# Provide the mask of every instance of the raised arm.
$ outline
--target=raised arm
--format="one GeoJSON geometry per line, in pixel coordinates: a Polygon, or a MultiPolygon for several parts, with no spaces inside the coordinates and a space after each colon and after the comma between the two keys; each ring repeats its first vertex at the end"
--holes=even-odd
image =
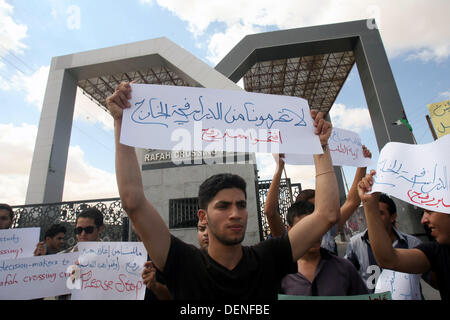
{"type": "Polygon", "coordinates": [[[371,194],[366,194],[372,190],[374,171],[373,169],[369,174],[358,183],[358,192],[363,204],[368,228],[370,243],[376,260],[380,267],[402,272],[407,273],[413,273],[418,274],[427,272],[431,267],[428,259],[424,253],[418,249],[403,249],[393,248],[390,238],[383,224],[381,217],[378,203],[379,203],[380,192],[375,192],[371,194]]]}
{"type": "MultiPolygon", "coordinates": [[[[340,218],[338,224],[338,232],[340,232],[345,224],[345,223],[351,216],[356,210],[361,202],[358,193],[357,186],[359,182],[366,174],[366,167],[358,167],[356,170],[354,179],[351,187],[348,193],[347,198],[343,205],[341,206],[340,211],[340,218]]],[[[370,150],[363,145],[363,156],[367,158],[371,158],[371,154],[370,150]]]]}
{"type": "Polygon", "coordinates": [[[315,209],[313,213],[303,218],[289,231],[289,235],[294,261],[297,261],[314,243],[318,242],[321,238],[339,219],[339,198],[337,181],[331,161],[330,151],[327,144],[332,130],[331,124],[323,119],[323,113],[316,114],[313,110],[311,114],[314,120],[315,132],[319,137],[323,150],[323,154],[314,155],[314,159],[316,172],[315,201],[315,209]]]}
{"type": "Polygon", "coordinates": [[[284,161],[282,160],[283,154],[273,154],[274,157],[277,164],[276,170],[269,188],[264,208],[264,214],[266,215],[270,231],[273,237],[277,237],[282,236],[285,232],[285,227],[283,222],[278,212],[279,189],[280,185],[281,176],[284,168],[284,161]]]}
{"type": "Polygon", "coordinates": [[[123,82],[118,86],[113,94],[106,99],[107,105],[114,119],[115,139],[116,154],[115,159],[117,183],[122,205],[131,220],[143,242],[150,257],[159,270],[163,271],[167,257],[170,244],[170,233],[165,223],[157,211],[145,197],[143,190],[142,177],[134,147],[127,146],[120,143],[120,134],[121,130],[123,109],[131,106],[128,101],[131,97],[131,86],[127,83],[123,82]]]}

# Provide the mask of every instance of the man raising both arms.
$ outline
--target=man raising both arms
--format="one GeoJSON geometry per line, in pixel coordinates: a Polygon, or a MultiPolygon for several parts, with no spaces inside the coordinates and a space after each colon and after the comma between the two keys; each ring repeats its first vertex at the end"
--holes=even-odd
{"type": "Polygon", "coordinates": [[[250,299],[268,299],[275,300],[281,279],[287,274],[296,271],[295,262],[339,220],[339,200],[337,183],[332,164],[327,142],[331,132],[331,124],[323,119],[323,114],[312,112],[316,134],[319,136],[324,153],[319,155],[314,155],[316,170],[316,206],[314,212],[301,220],[283,237],[266,240],[250,247],[242,246],[247,224],[246,191],[246,183],[240,176],[229,174],[221,174],[210,177],[201,184],[199,192],[199,220],[207,224],[209,243],[207,250],[201,250],[194,246],[185,243],[171,235],[161,216],[144,195],[141,174],[134,148],[120,144],[119,140],[121,127],[123,109],[130,107],[131,87],[128,83],[121,83],[112,95],[107,98],[107,106],[114,118],[116,155],[116,174],[120,196],[124,208],[137,230],[154,264],[162,273],[169,289],[175,299],[221,299],[225,298],[250,299]]]}

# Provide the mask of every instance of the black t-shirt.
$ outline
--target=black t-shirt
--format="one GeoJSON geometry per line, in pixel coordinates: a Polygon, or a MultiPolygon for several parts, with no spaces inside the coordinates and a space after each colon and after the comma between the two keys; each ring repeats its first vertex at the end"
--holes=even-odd
{"type": "Polygon", "coordinates": [[[422,251],[427,257],[431,265],[431,271],[434,271],[436,274],[438,287],[442,300],[450,301],[450,246],[446,245],[442,245],[437,242],[430,242],[428,243],[423,243],[417,246],[416,248],[422,251]]]}
{"type": "Polygon", "coordinates": [[[171,235],[171,243],[163,274],[169,289],[175,299],[182,300],[205,300],[240,299],[276,300],[281,280],[286,274],[296,272],[298,267],[293,261],[290,243],[287,235],[280,238],[273,238],[249,247],[242,246],[243,254],[242,258],[234,269],[230,271],[212,259],[205,250],[199,249],[192,245],[187,244],[171,235]]]}

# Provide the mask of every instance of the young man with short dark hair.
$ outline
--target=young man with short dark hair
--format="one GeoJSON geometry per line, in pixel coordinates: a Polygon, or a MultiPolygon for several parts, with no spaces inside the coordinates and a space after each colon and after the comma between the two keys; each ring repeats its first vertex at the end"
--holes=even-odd
{"type": "MultiPolygon", "coordinates": [[[[355,235],[351,238],[347,246],[345,257],[352,262],[365,282],[368,288],[371,293],[375,291],[375,287],[381,271],[380,267],[373,253],[372,242],[367,228],[362,232],[355,235]]],[[[378,209],[379,215],[383,223],[384,228],[388,234],[392,246],[396,248],[413,248],[421,243],[419,239],[415,237],[399,231],[395,226],[395,221],[397,217],[396,206],[393,200],[385,194],[380,194],[378,201],[378,209]]],[[[417,298],[422,296],[420,282],[420,277],[413,275],[410,282],[412,295],[417,298]]]]}
{"type": "Polygon", "coordinates": [[[60,251],[61,246],[64,244],[64,240],[66,229],[62,224],[54,224],[49,227],[45,233],[43,242],[39,242],[34,252],[34,256],[43,255],[54,254],[60,251]]]}
{"type": "Polygon", "coordinates": [[[203,223],[199,220],[197,224],[197,235],[198,241],[200,248],[205,249],[207,249],[209,242],[207,226],[205,223],[203,223]]]}
{"type": "Polygon", "coordinates": [[[368,233],[371,240],[371,244],[376,260],[381,267],[405,273],[418,274],[422,274],[433,270],[437,279],[437,284],[442,300],[450,301],[450,214],[436,211],[425,210],[422,219],[422,224],[427,225],[431,230],[431,235],[437,240],[433,242],[419,244],[414,247],[402,248],[394,248],[391,244],[391,237],[385,227],[385,223],[379,210],[379,203],[380,192],[367,193],[372,190],[374,181],[373,176],[377,173],[373,169],[358,185],[358,192],[364,206],[364,210],[368,227],[368,233]]]}
{"type": "MultiPolygon", "coordinates": [[[[77,242],[92,241],[100,241],[100,236],[104,228],[103,221],[103,214],[99,209],[95,208],[89,208],[84,210],[77,216],[76,221],[76,225],[74,229],[75,237],[76,235],[77,242]]],[[[63,251],[63,253],[79,251],[77,245],[74,246],[63,251]]]]}
{"type": "Polygon", "coordinates": [[[3,229],[8,229],[12,227],[14,217],[14,213],[12,209],[12,207],[7,204],[2,203],[1,205],[0,203],[0,230],[3,229]]]}
{"type": "MultiPolygon", "coordinates": [[[[330,253],[327,249],[321,248],[321,240],[318,240],[297,262],[298,272],[286,275],[282,281],[282,287],[283,293],[290,295],[313,296],[346,296],[367,294],[368,290],[352,263],[346,259],[342,258],[330,253]]],[[[288,230],[304,218],[314,212],[314,204],[308,201],[300,201],[293,204],[288,210],[287,216],[288,230]]]]}
{"type": "MultiPolygon", "coordinates": [[[[356,210],[361,202],[358,196],[357,189],[357,183],[363,178],[366,173],[366,167],[357,167],[354,179],[351,187],[349,191],[345,202],[340,208],[340,216],[339,220],[322,238],[321,246],[337,256],[338,254],[335,238],[342,229],[346,222],[356,210]]],[[[278,211],[278,202],[281,177],[285,164],[283,159],[285,154],[273,154],[277,164],[275,172],[270,185],[264,208],[264,213],[266,216],[270,231],[272,236],[282,236],[285,232],[286,228],[278,211]]],[[[315,203],[315,189],[304,189],[298,194],[295,201],[308,201],[313,204],[315,203]]],[[[362,153],[365,158],[371,158],[371,152],[363,144],[362,153]]]]}
{"type": "Polygon", "coordinates": [[[337,183],[332,164],[327,142],[331,132],[331,124],[323,119],[323,114],[312,112],[316,133],[319,137],[324,153],[314,156],[316,168],[316,190],[317,205],[313,214],[309,215],[291,229],[284,237],[271,239],[250,247],[242,246],[247,224],[247,213],[245,185],[240,177],[232,175],[218,175],[208,178],[200,188],[199,196],[200,200],[199,219],[207,225],[209,241],[208,250],[201,250],[178,239],[170,234],[166,224],[152,204],[145,198],[140,170],[134,147],[123,145],[119,143],[123,109],[130,107],[131,87],[128,83],[121,83],[112,95],[107,98],[107,106],[114,118],[116,149],[116,174],[120,197],[124,208],[138,232],[155,266],[161,271],[174,298],[195,300],[202,299],[276,299],[280,281],[288,272],[295,272],[295,262],[339,219],[339,200],[337,183]],[[215,185],[221,185],[213,193],[208,190],[215,185]]]}

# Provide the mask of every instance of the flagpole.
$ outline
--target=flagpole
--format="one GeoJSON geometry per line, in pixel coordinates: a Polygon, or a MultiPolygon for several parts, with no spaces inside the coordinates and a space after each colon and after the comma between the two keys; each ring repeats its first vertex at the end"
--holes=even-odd
{"type": "Polygon", "coordinates": [[[435,140],[439,139],[438,138],[435,131],[430,119],[429,115],[427,115],[425,116],[430,130],[432,135],[434,139],[435,140]]]}

